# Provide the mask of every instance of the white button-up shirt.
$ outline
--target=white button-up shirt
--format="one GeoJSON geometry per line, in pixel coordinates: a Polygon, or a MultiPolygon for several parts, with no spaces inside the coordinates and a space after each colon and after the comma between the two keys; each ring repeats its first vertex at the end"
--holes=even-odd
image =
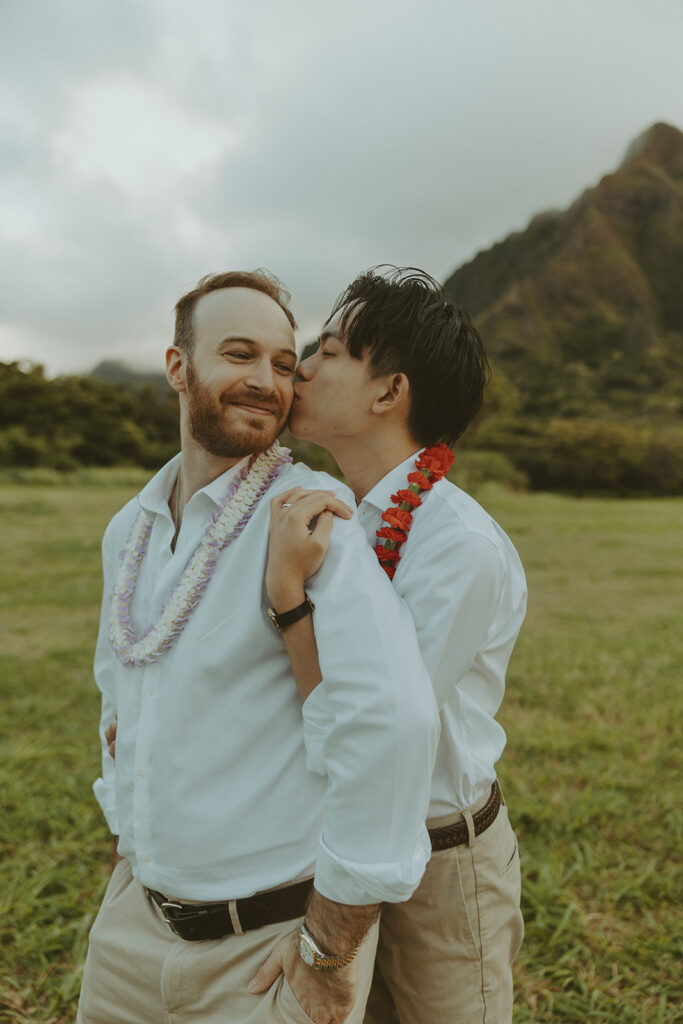
{"type": "Polygon", "coordinates": [[[103,540],[104,590],[103,613],[95,660],[95,676],[102,695],[102,774],[94,789],[113,833],[120,835],[119,850],[143,884],[178,898],[209,901],[239,898],[314,874],[316,889],[334,901],[351,904],[406,900],[418,883],[430,852],[424,821],[438,733],[438,716],[409,615],[371,554],[358,521],[335,520],[329,555],[307,589],[315,606],[314,619],[328,698],[334,709],[323,752],[326,780],[307,770],[300,702],[282,639],[267,616],[268,599],[264,588],[270,497],[291,487],[330,488],[352,505],[351,493],[339,483],[300,464],[283,468],[239,537],[222,552],[212,578],[176,643],[154,663],[130,668],[119,662],[108,639],[109,604],[120,554],[140,506],[155,515],[130,614],[136,637],[154,620],[200,540],[209,519],[243,462],[194,494],[185,509],[175,551],[169,547],[175,531],[167,503],[180,463],[176,456],[111,521],[103,540]],[[116,762],[109,757],[103,731],[118,713],[116,762]]]}
{"type": "MultiPolygon", "coordinates": [[[[475,500],[444,478],[422,496],[422,505],[415,510],[408,538],[403,546],[393,585],[412,614],[424,662],[429,672],[440,711],[441,733],[433,777],[429,817],[434,817],[465,809],[486,794],[496,776],[495,765],[504,750],[506,736],[495,717],[504,696],[506,668],[526,611],[526,580],[517,552],[503,530],[475,500]]],[[[359,516],[369,544],[376,545],[376,530],[384,525],[380,516],[392,504],[390,495],[407,486],[407,474],[414,470],[416,453],[380,480],[359,504],[359,516]]],[[[315,689],[304,705],[311,770],[325,771],[324,764],[316,751],[321,751],[330,714],[323,687],[315,689]]]]}

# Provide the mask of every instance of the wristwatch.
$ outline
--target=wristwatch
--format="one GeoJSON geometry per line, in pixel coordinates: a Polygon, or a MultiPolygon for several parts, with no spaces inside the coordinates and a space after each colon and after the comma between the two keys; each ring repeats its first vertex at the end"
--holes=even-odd
{"type": "Polygon", "coordinates": [[[301,924],[299,935],[299,953],[306,964],[315,969],[334,969],[348,965],[357,954],[360,944],[355,947],[351,952],[343,956],[329,956],[322,952],[304,924],[301,924]]]}
{"type": "Polygon", "coordinates": [[[277,614],[274,609],[268,607],[267,612],[276,629],[281,632],[289,626],[302,619],[313,611],[314,606],[306,594],[304,601],[295,608],[289,611],[277,614]]]}

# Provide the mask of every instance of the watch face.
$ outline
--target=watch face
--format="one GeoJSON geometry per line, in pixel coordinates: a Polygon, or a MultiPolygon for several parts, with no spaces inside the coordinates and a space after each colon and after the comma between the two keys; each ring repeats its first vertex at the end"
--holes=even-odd
{"type": "Polygon", "coordinates": [[[307,965],[313,966],[315,962],[315,958],[314,951],[309,941],[306,936],[300,934],[299,941],[299,951],[302,958],[307,965]]]}

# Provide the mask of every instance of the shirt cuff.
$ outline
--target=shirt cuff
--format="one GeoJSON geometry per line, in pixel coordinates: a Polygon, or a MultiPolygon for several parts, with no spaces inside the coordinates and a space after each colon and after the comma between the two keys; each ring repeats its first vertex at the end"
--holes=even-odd
{"type": "Polygon", "coordinates": [[[377,864],[367,864],[352,862],[336,856],[326,845],[323,836],[319,844],[314,886],[321,895],[334,902],[357,906],[385,902],[396,903],[408,900],[419,884],[431,854],[431,845],[426,827],[421,830],[409,861],[377,864]]]}
{"type": "Polygon", "coordinates": [[[110,786],[100,777],[94,783],[92,788],[96,799],[103,813],[112,835],[120,835],[115,794],[114,789],[110,786]]]}
{"type": "Polygon", "coordinates": [[[327,775],[324,753],[324,745],[329,729],[331,719],[334,713],[332,705],[324,690],[324,683],[320,683],[305,700],[302,708],[304,741],[306,752],[306,766],[309,771],[323,776],[327,775]]]}

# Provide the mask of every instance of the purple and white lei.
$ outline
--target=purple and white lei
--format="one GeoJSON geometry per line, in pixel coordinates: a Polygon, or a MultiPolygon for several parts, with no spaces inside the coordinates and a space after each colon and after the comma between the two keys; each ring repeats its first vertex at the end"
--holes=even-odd
{"type": "Polygon", "coordinates": [[[138,666],[155,661],[171,647],[182,631],[212,577],[220,552],[238,537],[252,516],[258,503],[283,465],[292,461],[289,451],[276,442],[270,449],[252,457],[230,486],[219,507],[212,516],[202,538],[177,584],[165,602],[155,622],[149,626],[140,639],[136,641],[131,619],[131,605],[139,573],[149,542],[154,516],[142,508],[138,513],[123,551],[120,567],[115,581],[110,614],[109,637],[116,654],[125,666],[138,666]]]}

